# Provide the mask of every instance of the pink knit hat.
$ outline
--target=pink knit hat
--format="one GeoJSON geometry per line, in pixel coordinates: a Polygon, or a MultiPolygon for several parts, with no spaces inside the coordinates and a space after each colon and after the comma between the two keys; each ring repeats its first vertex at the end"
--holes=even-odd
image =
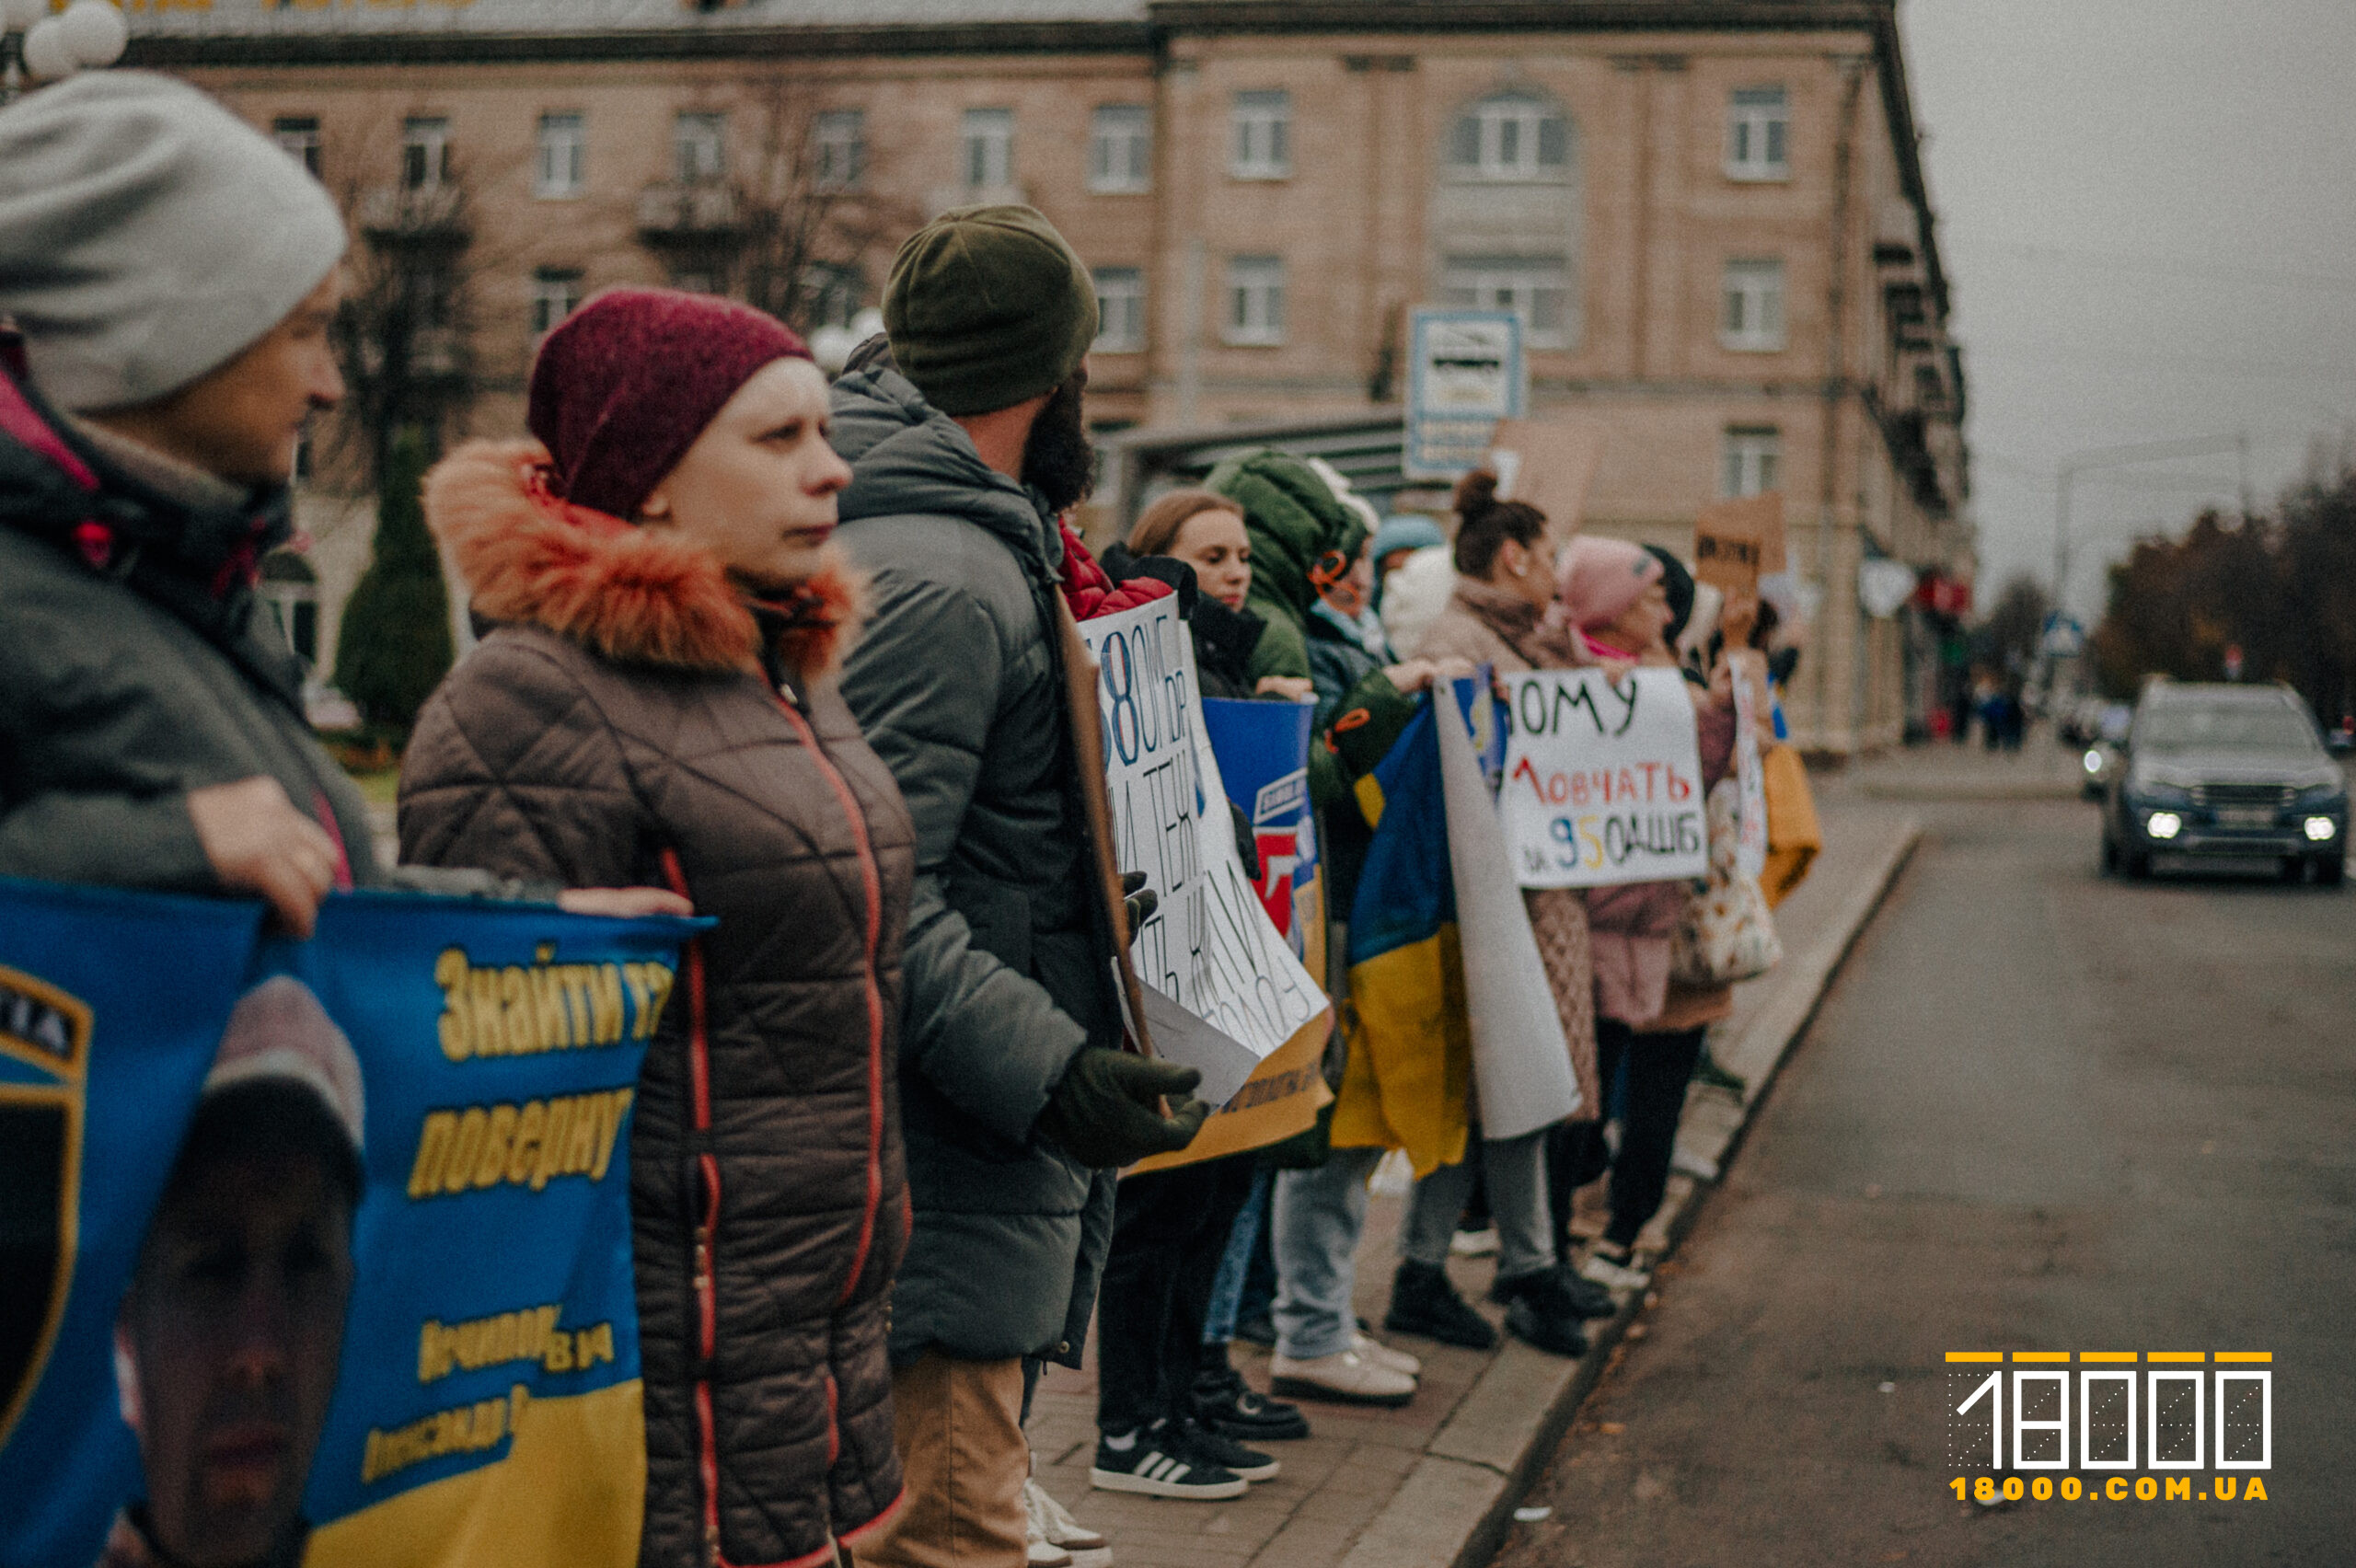
{"type": "Polygon", "coordinates": [[[575,504],[628,520],[744,384],[776,359],[812,357],[803,340],[777,319],[745,304],[672,290],[615,288],[597,295],[547,335],[531,370],[527,425],[552,456],[551,490],[575,504]]]}
{"type": "Polygon", "coordinates": [[[1648,586],[1660,580],[1664,571],[1658,560],[1640,547],[1620,540],[1582,535],[1573,539],[1560,566],[1557,594],[1571,625],[1584,631],[1609,624],[1637,601],[1648,586]]]}

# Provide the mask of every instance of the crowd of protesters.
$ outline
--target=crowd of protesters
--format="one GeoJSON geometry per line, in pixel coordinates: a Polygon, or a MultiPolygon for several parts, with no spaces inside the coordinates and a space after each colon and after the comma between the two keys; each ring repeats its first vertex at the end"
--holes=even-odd
{"type": "MultiPolygon", "coordinates": [[[[1361,1326],[1353,1301],[1372,1176],[1386,1151],[1322,1120],[1281,1146],[1118,1179],[1122,1167],[1187,1147],[1207,1115],[1193,1069],[1125,1051],[1115,958],[1138,908],[1100,876],[1071,700],[1078,620],[1174,594],[1207,696],[1312,705],[1308,769],[1332,917],[1346,918],[1373,831],[1359,788],[1437,686],[1474,674],[1663,665],[1686,672],[1706,787],[1735,766],[1735,681],[1761,679],[1772,614],[1699,586],[1673,554],[1567,532],[1477,472],[1458,487],[1450,519],[1383,518],[1322,464],[1262,450],[1157,501],[1100,562],[1068,525],[1091,481],[1084,357],[1100,322],[1089,271],[1045,218],[1024,207],[952,211],[900,248],[884,294],[884,329],[830,385],[792,331],[743,305],[665,290],[609,290],[549,332],[532,364],[525,432],[458,446],[427,478],[426,517],[468,591],[479,638],[420,714],[399,779],[399,866],[377,863],[364,803],[303,723],[299,669],[255,592],[256,563],[291,534],[288,486],[303,426],[343,395],[330,340],[347,240],[335,203],[295,163],[193,88],[121,72],[52,86],[0,114],[0,304],[15,351],[0,377],[0,874],[260,898],[298,936],[331,889],[385,882],[601,912],[712,916],[645,1059],[629,1147],[647,1456],[641,1562],[1050,1565],[1106,1547],[1034,1484],[1024,1424],[1043,1368],[1077,1366],[1095,1325],[1100,1487],[1191,1500],[1232,1497],[1281,1469],[1265,1446],[1309,1435],[1302,1401],[1396,1406],[1415,1397],[1420,1363],[1361,1326]],[[1270,1389],[1246,1385],[1229,1343],[1271,1336],[1270,1389]]],[[[1635,1247],[1661,1202],[1684,1094],[1731,988],[1671,973],[1688,882],[1524,895],[1583,1102],[1582,1119],[1469,1149],[1415,1183],[1385,1332],[1484,1349],[1496,1336],[1445,1271],[1469,1211],[1494,1226],[1507,1332],[1565,1357],[1646,1274],[1635,1247]],[[1608,1178],[1608,1228],[1583,1249],[1571,1233],[1575,1193],[1608,1178]]],[[[162,1496],[118,1528],[111,1562],[294,1562],[295,1504],[256,1516],[226,1556],[162,1496]]],[[[1326,1049],[1328,1082],[1348,1077],[1347,1028],[1326,1049]]]]}

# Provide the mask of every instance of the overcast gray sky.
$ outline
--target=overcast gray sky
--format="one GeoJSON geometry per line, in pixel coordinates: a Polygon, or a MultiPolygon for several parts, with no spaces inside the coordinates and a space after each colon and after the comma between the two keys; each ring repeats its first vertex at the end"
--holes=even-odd
{"type": "MultiPolygon", "coordinates": [[[[2262,504],[2304,472],[2314,438],[2338,443],[2356,421],[2356,0],[1902,0],[1901,23],[1966,363],[1984,605],[2016,571],[2050,579],[2056,464],[2089,447],[2250,432],[2253,485],[2262,504]]],[[[2204,502],[2232,503],[2238,486],[2236,455],[2230,452],[2086,475],[2073,490],[2069,603],[2081,613],[2099,613],[2105,561],[2120,558],[2138,533],[2181,530],[2204,502]]]]}

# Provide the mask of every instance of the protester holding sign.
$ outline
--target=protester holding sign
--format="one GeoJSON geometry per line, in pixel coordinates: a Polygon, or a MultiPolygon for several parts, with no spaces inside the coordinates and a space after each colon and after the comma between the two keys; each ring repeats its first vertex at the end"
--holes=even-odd
{"type": "Polygon", "coordinates": [[[911,1469],[909,1509],[858,1553],[862,1563],[1022,1562],[1025,1551],[1024,1357],[1079,1366],[1112,1217],[1114,1167],[1189,1143],[1208,1109],[1185,1100],[1197,1073],[1122,1052],[1114,921],[1084,805],[1085,772],[1103,764],[1077,748],[1079,701],[1095,694],[1066,673],[1077,634],[1062,600],[1063,538],[1056,516],[1086,497],[1093,464],[1084,420],[1085,354],[1099,320],[1089,271],[1051,224],[1030,208],[994,205],[948,212],[911,237],[895,256],[883,300],[887,341],[864,345],[833,389],[837,440],[855,476],[841,502],[848,548],[873,576],[875,612],[846,667],[844,695],[908,801],[918,834],[909,958],[955,980],[938,1002],[910,1006],[899,1069],[916,1226],[894,1303],[892,1350],[900,1445],[911,1469]]]}
{"type": "MultiPolygon", "coordinates": [[[[1483,1143],[1461,1163],[1441,1167],[1417,1182],[1403,1234],[1403,1254],[1386,1328],[1484,1347],[1492,1338],[1488,1324],[1457,1296],[1444,1271],[1452,1234],[1479,1176],[1500,1237],[1501,1253],[1493,1295],[1508,1304],[1507,1330],[1541,1348],[1569,1356],[1585,1353],[1580,1318],[1609,1315],[1610,1298],[1560,1272],[1546,1184],[1545,1130],[1514,1139],[1483,1143]]],[[[1586,662],[1574,638],[1544,615],[1554,600],[1555,578],[1546,549],[1546,518],[1532,506],[1497,499],[1496,476],[1477,470],[1459,484],[1455,497],[1459,525],[1452,553],[1458,578],[1449,600],[1415,651],[1424,658],[1454,657],[1505,675],[1542,668],[1572,668],[1586,662]]],[[[1575,889],[1526,889],[1523,897],[1570,1054],[1586,1117],[1598,1115],[1592,965],[1586,907],[1575,889]]]]}
{"type": "MultiPolygon", "coordinates": [[[[1608,1092],[1616,1077],[1626,1074],[1625,1111],[1619,1153],[1610,1159],[1612,1216],[1606,1233],[1579,1266],[1588,1280],[1611,1288],[1640,1287],[1649,1277],[1632,1264],[1633,1244],[1659,1205],[1673,1149],[1674,1133],[1707,1022],[1664,1012],[1670,1001],[1669,946],[1690,889],[1685,880],[1594,886],[1586,894],[1596,960],[1598,1073],[1608,1092]]],[[[1674,670],[1673,639],[1683,628],[1671,606],[1672,594],[1690,606],[1693,585],[1657,556],[1623,541],[1581,537],[1566,553],[1557,586],[1562,616],[1597,658],[1674,670]]],[[[1707,690],[1692,688],[1701,778],[1693,797],[1701,801],[1730,767],[1734,738],[1730,685],[1722,663],[1707,690]]],[[[1605,1165],[1600,1122],[1555,1139],[1553,1150],[1557,1237],[1566,1246],[1571,1193],[1605,1165]]]]}
{"type": "MultiPolygon", "coordinates": [[[[828,446],[826,384],[798,337],[748,306],[669,291],[612,290],[574,313],[542,343],[528,389],[532,442],[469,443],[428,476],[426,513],[493,629],[426,704],[404,762],[399,818],[404,855],[429,863],[478,864],[573,885],[662,878],[722,924],[699,940],[642,1068],[629,1147],[648,1469],[641,1562],[798,1561],[875,1526],[901,1498],[885,1343],[891,1285],[908,1226],[895,1083],[913,832],[897,790],[837,693],[835,672],[856,617],[858,585],[829,540],[849,468],[828,446]]],[[[944,988],[917,970],[908,988],[928,1008],[944,988]]]]}

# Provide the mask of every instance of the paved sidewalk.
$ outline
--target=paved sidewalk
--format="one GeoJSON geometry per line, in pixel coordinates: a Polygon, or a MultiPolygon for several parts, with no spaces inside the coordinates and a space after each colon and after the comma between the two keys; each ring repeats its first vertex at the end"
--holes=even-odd
{"type": "MultiPolygon", "coordinates": [[[[1285,1473],[1230,1504],[1193,1504],[1092,1491],[1087,1478],[1095,1440],[1093,1371],[1049,1370],[1035,1401],[1031,1434],[1041,1482],[1084,1522],[1111,1537],[1114,1562],[1128,1568],[1449,1568],[1483,1562],[1509,1525],[1512,1507],[1564,1433],[1576,1406],[1623,1334],[1643,1332],[1632,1301],[1616,1319],[1589,1325],[1595,1347],[1576,1362],[1548,1356],[1510,1339],[1490,1355],[1402,1338],[1398,1343],[1425,1360],[1421,1390],[1409,1407],[1390,1412],[1303,1402],[1314,1433],[1307,1441],[1270,1445],[1285,1473]]],[[[1819,802],[1828,846],[1808,881],[1777,913],[1787,958],[1773,974],[1737,988],[1737,1013],[1712,1034],[1717,1060],[1748,1079],[1754,1104],[1913,843],[1917,827],[1904,810],[1864,796],[1850,778],[1819,780],[1819,802]]],[[[1378,1326],[1387,1306],[1402,1201],[1377,1192],[1358,1260],[1357,1310],[1378,1326]]],[[[1735,1148],[1749,1108],[1723,1092],[1693,1090],[1679,1139],[1691,1153],[1719,1161],[1735,1148]]],[[[1646,1239],[1657,1250],[1669,1248],[1690,1221],[1697,1183],[1679,1173],[1646,1239]]],[[[1495,1322],[1504,1314],[1484,1301],[1494,1261],[1452,1261],[1458,1288],[1495,1322]]],[[[1234,1360],[1255,1388],[1266,1389],[1266,1353],[1238,1343],[1234,1360]]],[[[1574,1224],[1590,1235],[1602,1228],[1599,1186],[1588,1190],[1574,1224]]]]}

